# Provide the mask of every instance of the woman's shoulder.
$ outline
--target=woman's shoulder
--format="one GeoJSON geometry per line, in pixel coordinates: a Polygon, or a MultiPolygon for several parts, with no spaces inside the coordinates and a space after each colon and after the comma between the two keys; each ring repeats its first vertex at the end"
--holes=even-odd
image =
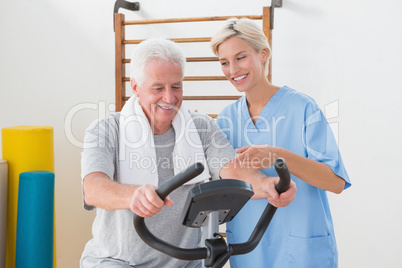
{"type": "Polygon", "coordinates": [[[307,108],[305,107],[310,107],[314,109],[318,109],[318,105],[314,99],[306,94],[303,93],[292,88],[288,86],[283,86],[280,90],[284,91],[283,92],[283,100],[284,100],[291,104],[290,106],[294,108],[305,109],[307,108]]]}
{"type": "Polygon", "coordinates": [[[290,87],[285,85],[279,90],[283,90],[285,92],[285,96],[293,101],[297,101],[303,103],[315,103],[315,100],[311,97],[306,94],[305,94],[290,87]]]}
{"type": "Polygon", "coordinates": [[[218,116],[218,118],[221,116],[226,116],[233,115],[233,113],[237,113],[240,108],[245,101],[246,96],[243,96],[239,98],[239,99],[232,103],[224,107],[221,111],[218,116]]]}

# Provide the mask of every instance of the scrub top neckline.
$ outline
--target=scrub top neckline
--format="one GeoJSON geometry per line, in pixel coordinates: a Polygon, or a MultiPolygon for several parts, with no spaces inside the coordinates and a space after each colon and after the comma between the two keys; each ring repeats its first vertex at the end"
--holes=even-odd
{"type": "Polygon", "coordinates": [[[283,86],[272,96],[263,109],[258,117],[258,118],[255,124],[253,122],[247,106],[247,100],[246,95],[243,96],[241,101],[242,101],[241,105],[242,113],[242,118],[245,124],[243,124],[247,127],[256,129],[258,132],[259,126],[259,125],[264,122],[261,122],[261,115],[268,116],[274,111],[275,105],[276,104],[281,100],[283,95],[288,91],[288,87],[287,86],[283,86]]]}

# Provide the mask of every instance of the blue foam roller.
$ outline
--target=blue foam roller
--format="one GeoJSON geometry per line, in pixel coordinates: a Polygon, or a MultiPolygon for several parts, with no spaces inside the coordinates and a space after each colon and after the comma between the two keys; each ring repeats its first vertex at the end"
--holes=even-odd
{"type": "Polygon", "coordinates": [[[18,199],[17,222],[16,247],[16,255],[15,268],[35,268],[40,267],[42,268],[53,267],[53,252],[54,208],[54,173],[47,171],[34,171],[30,172],[24,172],[20,174],[19,179],[18,199]]]}

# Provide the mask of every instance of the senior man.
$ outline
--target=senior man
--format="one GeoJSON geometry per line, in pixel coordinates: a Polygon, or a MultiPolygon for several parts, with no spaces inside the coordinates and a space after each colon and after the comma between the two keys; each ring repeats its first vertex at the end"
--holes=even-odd
{"type": "Polygon", "coordinates": [[[201,267],[201,261],[187,261],[174,259],[149,247],[137,235],[132,223],[133,213],[147,218],[147,226],[158,237],[172,244],[187,248],[197,247],[200,241],[200,229],[187,228],[181,224],[180,218],[189,189],[195,185],[209,179],[230,178],[245,180],[252,184],[255,194],[252,198],[268,198],[269,202],[278,207],[286,206],[294,199],[296,191],[295,183],[291,183],[289,190],[280,195],[275,191],[278,177],[267,177],[259,171],[244,169],[232,161],[235,154],[226,137],[212,119],[205,115],[190,112],[182,106],[185,57],[179,45],[165,39],[160,38],[145,40],[135,48],[131,63],[131,85],[134,95],[127,102],[120,113],[113,113],[106,117],[96,121],[87,129],[85,137],[85,146],[82,156],[82,168],[84,207],[89,210],[96,208],[96,215],[92,230],[93,238],[87,243],[81,258],[81,267],[201,267]],[[203,162],[205,167],[204,172],[176,190],[163,202],[155,192],[158,186],[174,175],[182,171],[195,162],[203,162]]]}

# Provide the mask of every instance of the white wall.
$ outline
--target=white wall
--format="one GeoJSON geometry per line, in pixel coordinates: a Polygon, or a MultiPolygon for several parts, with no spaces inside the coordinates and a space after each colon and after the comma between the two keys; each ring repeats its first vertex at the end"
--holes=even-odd
{"type": "MultiPolygon", "coordinates": [[[[349,0],[330,1],[310,0],[283,0],[283,8],[276,9],[273,42],[273,82],[277,85],[286,84],[315,98],[321,107],[329,109],[327,115],[336,132],[343,157],[353,184],[352,188],[337,196],[330,194],[331,203],[340,254],[340,267],[400,267],[402,213],[400,191],[402,182],[399,178],[398,166],[402,159],[400,155],[402,130],[400,122],[402,114],[400,84],[402,38],[398,26],[402,25],[400,10],[402,5],[399,1],[349,0]]],[[[112,25],[113,0],[62,1],[50,0],[29,1],[25,0],[0,1],[0,128],[21,125],[49,125],[54,127],[55,142],[57,255],[58,268],[77,267],[80,255],[86,242],[91,236],[90,229],[94,214],[82,210],[80,175],[80,149],[73,141],[81,141],[85,130],[91,121],[108,111],[109,105],[114,103],[114,37],[112,25]],[[87,108],[73,113],[74,109],[87,108]]],[[[125,12],[128,19],[138,19],[222,15],[259,14],[262,6],[269,5],[270,1],[241,1],[227,0],[223,1],[141,0],[141,11],[134,13],[125,12]]]]}

